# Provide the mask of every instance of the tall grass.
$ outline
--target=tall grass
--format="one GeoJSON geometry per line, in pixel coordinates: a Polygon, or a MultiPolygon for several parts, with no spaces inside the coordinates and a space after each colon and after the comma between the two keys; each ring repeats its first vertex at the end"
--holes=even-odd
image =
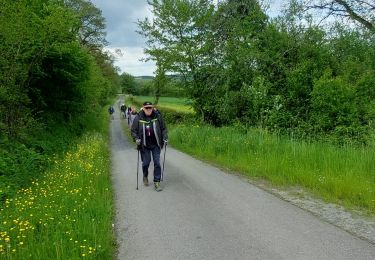
{"type": "Polygon", "coordinates": [[[350,208],[360,208],[370,214],[375,214],[375,150],[370,148],[343,147],[339,148],[323,143],[309,143],[269,134],[264,131],[256,130],[242,131],[233,127],[217,128],[195,125],[197,126],[176,126],[169,133],[171,144],[186,152],[207,160],[214,162],[219,165],[241,173],[247,176],[264,178],[277,185],[300,186],[305,188],[328,201],[338,203],[350,208]]]}
{"type": "Polygon", "coordinates": [[[78,259],[84,257],[95,259],[112,259],[114,239],[111,225],[113,216],[112,211],[112,194],[109,173],[109,153],[107,143],[108,138],[104,135],[93,132],[82,136],[75,146],[61,159],[57,160],[52,168],[39,179],[35,179],[29,187],[19,190],[13,198],[8,198],[0,208],[0,259],[78,259]]]}

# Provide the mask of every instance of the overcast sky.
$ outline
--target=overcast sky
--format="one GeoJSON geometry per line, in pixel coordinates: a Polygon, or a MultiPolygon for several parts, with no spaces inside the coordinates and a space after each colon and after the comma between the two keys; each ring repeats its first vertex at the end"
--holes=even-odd
{"type": "MultiPolygon", "coordinates": [[[[143,50],[145,47],[145,40],[142,36],[135,32],[138,29],[136,24],[138,20],[142,20],[146,17],[151,17],[151,12],[146,0],[91,0],[92,3],[98,8],[102,10],[102,14],[106,21],[107,40],[109,44],[108,48],[113,54],[115,49],[121,49],[123,55],[122,56],[117,55],[117,59],[115,65],[119,67],[121,72],[126,72],[134,76],[152,75],[155,70],[155,63],[151,62],[145,62],[139,60],[145,57],[143,50]]],[[[269,1],[279,3],[286,0],[271,0],[269,1]]]]}

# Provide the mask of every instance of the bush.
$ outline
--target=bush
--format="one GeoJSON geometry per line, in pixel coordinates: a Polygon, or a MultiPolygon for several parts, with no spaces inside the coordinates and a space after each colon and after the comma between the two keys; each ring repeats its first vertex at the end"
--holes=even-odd
{"type": "Polygon", "coordinates": [[[354,89],[340,78],[323,78],[314,83],[314,88],[311,94],[312,96],[312,106],[313,110],[312,115],[312,121],[318,131],[330,132],[335,130],[336,127],[349,127],[354,125],[352,124],[358,125],[355,119],[357,114],[357,111],[353,100],[355,96],[354,89]]]}
{"type": "Polygon", "coordinates": [[[367,84],[362,80],[358,86],[348,83],[340,77],[332,78],[323,77],[314,84],[314,88],[312,92],[312,109],[311,123],[315,133],[327,135],[335,143],[341,144],[352,143],[358,143],[368,144],[368,138],[373,130],[370,123],[374,120],[374,115],[371,109],[371,91],[367,84]],[[370,98],[365,98],[365,96],[370,96],[370,98]],[[365,88],[362,86],[368,86],[365,88]]]}
{"type": "Polygon", "coordinates": [[[166,108],[162,108],[158,110],[161,112],[161,113],[164,119],[167,124],[175,124],[192,123],[196,121],[197,120],[195,114],[193,113],[185,113],[179,112],[175,110],[166,108]]]}

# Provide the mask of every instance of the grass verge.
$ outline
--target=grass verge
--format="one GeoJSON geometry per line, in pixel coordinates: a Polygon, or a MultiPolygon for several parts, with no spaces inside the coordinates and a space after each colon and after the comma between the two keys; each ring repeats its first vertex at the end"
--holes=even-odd
{"type": "Polygon", "coordinates": [[[327,201],[337,203],[346,207],[359,209],[371,215],[375,215],[375,159],[375,149],[348,147],[339,148],[323,143],[310,143],[292,140],[284,137],[280,137],[258,130],[242,131],[233,127],[216,128],[208,126],[197,126],[176,126],[170,129],[169,135],[170,143],[177,148],[195,156],[213,162],[218,165],[240,173],[246,176],[265,179],[276,185],[303,187],[327,201]]]}
{"type": "Polygon", "coordinates": [[[63,158],[55,162],[54,166],[39,179],[35,179],[29,187],[19,190],[13,198],[7,199],[0,209],[0,259],[79,259],[83,257],[94,259],[112,259],[115,240],[111,225],[113,217],[112,192],[109,171],[109,163],[108,138],[104,135],[92,132],[82,136],[74,147],[70,151],[66,152],[63,158]]]}

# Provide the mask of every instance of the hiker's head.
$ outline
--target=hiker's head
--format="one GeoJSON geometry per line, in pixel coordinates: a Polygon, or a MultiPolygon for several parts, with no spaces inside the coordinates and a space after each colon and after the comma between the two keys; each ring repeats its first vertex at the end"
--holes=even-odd
{"type": "Polygon", "coordinates": [[[153,105],[152,103],[147,101],[148,102],[144,102],[143,104],[143,108],[142,108],[144,112],[147,116],[150,116],[152,113],[153,109],[153,105]]]}

